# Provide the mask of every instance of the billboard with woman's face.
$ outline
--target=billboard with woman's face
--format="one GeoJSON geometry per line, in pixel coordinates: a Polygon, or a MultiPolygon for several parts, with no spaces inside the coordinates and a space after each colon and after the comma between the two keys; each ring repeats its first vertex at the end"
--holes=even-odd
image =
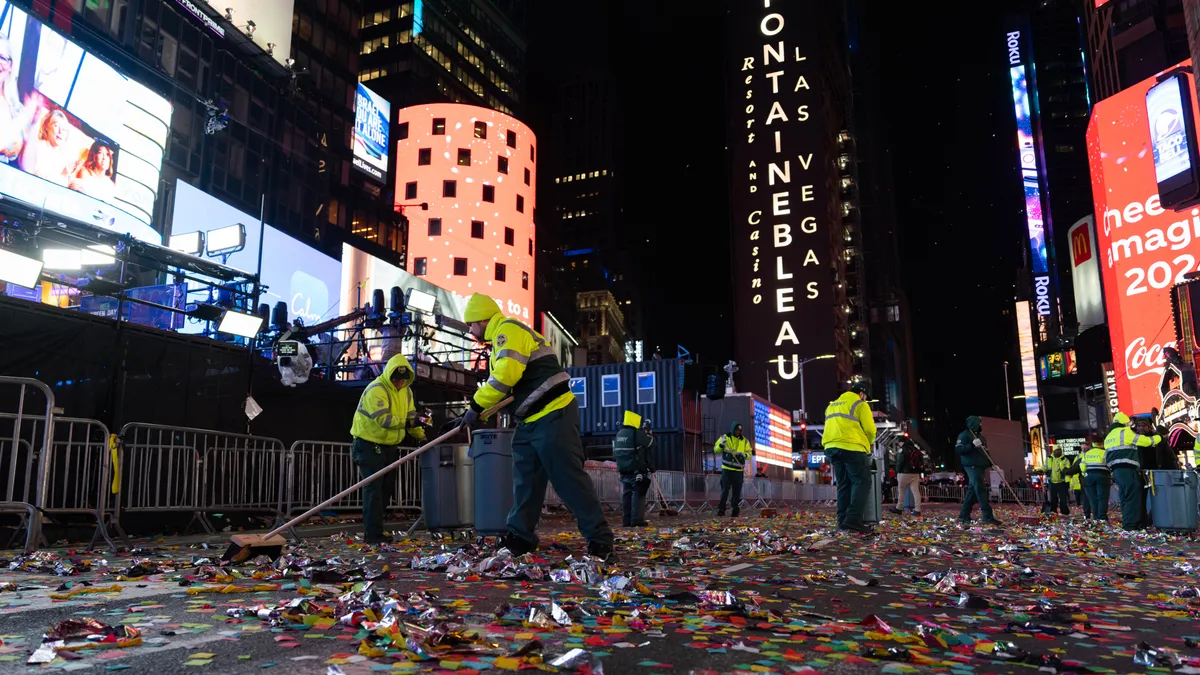
{"type": "Polygon", "coordinates": [[[129,78],[6,0],[0,0],[0,194],[75,220],[129,234],[146,241],[161,243],[161,236],[151,225],[172,108],[169,101],[129,78]]]}

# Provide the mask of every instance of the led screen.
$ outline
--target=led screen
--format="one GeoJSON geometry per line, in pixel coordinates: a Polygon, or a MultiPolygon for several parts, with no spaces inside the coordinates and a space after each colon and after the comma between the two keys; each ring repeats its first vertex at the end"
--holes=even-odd
{"type": "Polygon", "coordinates": [[[1178,80],[1172,77],[1150,88],[1146,96],[1147,118],[1149,124],[1152,144],[1156,177],[1158,183],[1164,183],[1169,179],[1187,172],[1191,167],[1186,120],[1183,109],[1184,103],[1178,80]]]}
{"type": "MultiPolygon", "coordinates": [[[[1121,410],[1132,415],[1163,407],[1159,387],[1164,370],[1163,348],[1175,344],[1169,289],[1196,270],[1200,253],[1200,209],[1168,210],[1161,205],[1145,96],[1158,80],[1150,77],[1097,104],[1090,119],[1087,136],[1096,217],[1096,240],[1113,356],[1114,378],[1121,410]]],[[[1188,87],[1195,85],[1188,72],[1188,87]]]]}
{"type": "Polygon", "coordinates": [[[353,163],[356,168],[376,179],[383,180],[387,172],[389,136],[390,103],[375,92],[358,83],[355,107],[355,128],[353,136],[353,163]]]}
{"type": "Polygon", "coordinates": [[[397,123],[407,131],[395,146],[395,197],[408,219],[408,268],[413,274],[464,297],[478,291],[497,299],[503,312],[532,326],[535,319],[534,304],[535,195],[537,159],[535,136],[527,126],[515,118],[487,108],[450,103],[408,107],[398,110],[397,123]],[[427,211],[414,205],[427,203],[427,211]]]}
{"type": "Polygon", "coordinates": [[[160,245],[163,237],[150,226],[158,189],[160,168],[172,111],[170,102],[134,81],[10,3],[0,0],[0,193],[69,218],[133,236],[160,245]]]}
{"type": "Polygon", "coordinates": [[[1025,201],[1026,221],[1030,244],[1031,260],[1038,313],[1044,316],[1051,314],[1049,269],[1042,200],[1039,182],[1039,161],[1037,143],[1034,132],[1029,89],[1025,65],[1017,65],[1010,68],[1010,74],[1017,130],[1018,151],[1025,201]]]}
{"type": "Polygon", "coordinates": [[[792,435],[790,419],[786,411],[770,403],[754,398],[754,457],[756,462],[792,469],[794,462],[792,455],[792,435]]]}
{"type": "MultiPolygon", "coordinates": [[[[340,289],[341,277],[340,262],[268,225],[263,228],[265,246],[263,250],[261,280],[266,287],[258,301],[273,307],[279,301],[287,302],[290,318],[300,318],[307,326],[337,316],[341,297],[340,289]]],[[[243,250],[229,255],[224,264],[251,274],[257,272],[260,234],[257,217],[249,215],[180,180],[176,189],[172,228],[172,235],[217,229],[238,223],[245,224],[246,244],[243,250]]],[[[184,332],[201,332],[205,324],[190,321],[184,332]]],[[[194,293],[189,297],[192,302],[206,301],[194,293]]],[[[223,257],[211,258],[221,263],[223,257]]]]}
{"type": "Polygon", "coordinates": [[[1039,418],[1040,406],[1038,397],[1037,370],[1034,348],[1032,326],[1028,301],[1018,301],[1015,308],[1016,314],[1022,377],[1028,428],[1032,429],[1040,424],[1039,418]]]}

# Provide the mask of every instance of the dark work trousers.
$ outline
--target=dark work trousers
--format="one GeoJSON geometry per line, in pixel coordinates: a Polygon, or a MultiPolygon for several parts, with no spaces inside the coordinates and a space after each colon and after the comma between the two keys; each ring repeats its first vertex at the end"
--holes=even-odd
{"type": "Polygon", "coordinates": [[[979,504],[982,517],[984,521],[994,521],[995,519],[989,500],[989,487],[985,481],[985,474],[987,467],[973,466],[963,466],[970,483],[966,488],[959,516],[960,521],[970,521],[971,513],[975,504],[979,504]]]}
{"type": "MultiPolygon", "coordinates": [[[[379,542],[384,533],[384,523],[385,509],[394,490],[395,474],[390,474],[362,487],[364,536],[367,542],[379,542]]],[[[400,456],[398,447],[376,444],[356,437],[351,446],[352,458],[359,471],[360,479],[366,478],[398,460],[400,456]]]]}
{"type": "Polygon", "coordinates": [[[1118,465],[1112,467],[1113,480],[1117,485],[1119,490],[1122,519],[1122,528],[1126,530],[1138,530],[1144,527],[1143,519],[1145,494],[1142,470],[1128,465],[1118,465]]]}
{"type": "Polygon", "coordinates": [[[622,484],[622,523],[626,526],[645,524],[645,498],[651,483],[651,477],[649,473],[636,474],[630,473],[624,473],[619,476],[622,484]],[[636,480],[640,475],[643,480],[636,480]]]}
{"type": "Polygon", "coordinates": [[[1074,490],[1075,503],[1080,506],[1083,510],[1085,518],[1091,518],[1092,512],[1092,507],[1085,493],[1086,492],[1082,487],[1078,490],[1074,490]]]}
{"type": "Polygon", "coordinates": [[[839,528],[863,526],[863,515],[871,487],[869,483],[871,479],[871,453],[859,452],[835,448],[826,448],[826,454],[832,464],[836,482],[837,504],[837,523],[839,528]]]}
{"type": "Polygon", "coordinates": [[[1111,475],[1109,471],[1097,469],[1091,469],[1084,478],[1085,489],[1092,510],[1091,517],[1097,521],[1107,521],[1108,508],[1111,486],[1111,475]]]}
{"type": "Polygon", "coordinates": [[[1052,483],[1050,485],[1049,495],[1051,512],[1058,511],[1064,515],[1069,515],[1069,509],[1068,502],[1070,490],[1068,482],[1052,483]]]}
{"type": "Polygon", "coordinates": [[[613,533],[603,514],[592,480],[583,467],[587,457],[579,434],[579,408],[574,400],[566,407],[552,412],[533,422],[520,422],[515,431],[512,444],[514,505],[507,518],[508,529],[511,534],[535,546],[539,543],[536,532],[548,484],[553,485],[557,495],[575,517],[581,534],[591,543],[609,546],[613,545],[613,533]]]}
{"type": "Polygon", "coordinates": [[[744,471],[722,470],[721,475],[721,491],[717,516],[724,516],[727,501],[732,491],[731,517],[737,517],[740,512],[740,505],[744,480],[744,471]]]}

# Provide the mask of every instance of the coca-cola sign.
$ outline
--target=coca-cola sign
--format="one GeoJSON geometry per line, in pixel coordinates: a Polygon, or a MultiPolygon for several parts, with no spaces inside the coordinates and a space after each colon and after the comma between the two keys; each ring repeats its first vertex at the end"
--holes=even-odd
{"type": "Polygon", "coordinates": [[[1146,91],[1157,81],[1152,77],[1096,104],[1087,133],[1097,226],[1097,249],[1113,353],[1113,367],[1120,409],[1129,414],[1148,413],[1163,402],[1158,387],[1164,371],[1164,347],[1173,346],[1176,339],[1171,311],[1170,288],[1196,269],[1200,253],[1200,209],[1177,212],[1163,208],[1159,198],[1145,102],[1146,91]]]}

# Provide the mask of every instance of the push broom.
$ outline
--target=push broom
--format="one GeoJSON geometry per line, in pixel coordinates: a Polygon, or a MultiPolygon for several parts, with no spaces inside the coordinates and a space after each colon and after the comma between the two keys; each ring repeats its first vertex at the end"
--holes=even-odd
{"type": "MultiPolygon", "coordinates": [[[[401,458],[395,462],[316,505],[305,512],[265,534],[236,534],[231,537],[231,544],[222,556],[221,561],[238,563],[260,555],[268,555],[273,561],[281,555],[287,540],[282,533],[297,525],[331,504],[375,481],[409,461],[460,433],[462,427],[456,427],[401,458]]],[[[481,414],[480,419],[486,419],[510,403],[514,398],[508,397],[481,414]]]]}

